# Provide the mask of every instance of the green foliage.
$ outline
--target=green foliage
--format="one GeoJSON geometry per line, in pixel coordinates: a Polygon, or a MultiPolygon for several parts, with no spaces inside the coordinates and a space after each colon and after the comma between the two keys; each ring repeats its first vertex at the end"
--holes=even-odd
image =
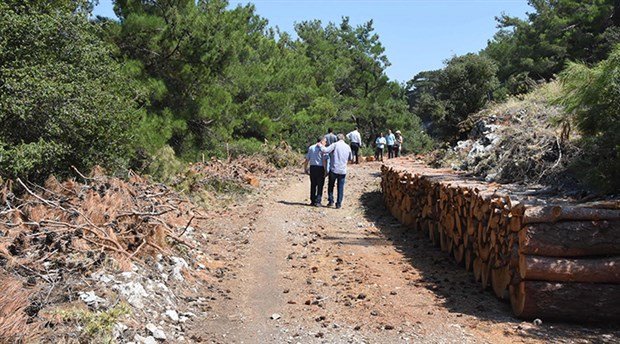
{"type": "Polygon", "coordinates": [[[489,100],[504,101],[511,95],[523,94],[532,91],[542,81],[551,79],[564,68],[567,61],[574,60],[592,63],[605,58],[615,42],[620,42],[620,4],[612,0],[532,0],[528,3],[534,8],[525,20],[504,15],[496,18],[500,29],[480,54],[469,54],[449,59],[443,69],[418,73],[407,85],[407,95],[411,111],[421,119],[431,135],[442,140],[452,141],[463,136],[459,131],[459,124],[469,116],[482,109],[489,100]]]}
{"type": "Polygon", "coordinates": [[[160,182],[169,183],[173,182],[176,176],[184,170],[185,166],[176,156],[173,149],[169,146],[164,146],[157,151],[152,157],[152,160],[147,169],[147,172],[151,177],[160,182]]]}
{"type": "Polygon", "coordinates": [[[583,135],[582,142],[584,149],[581,160],[577,162],[578,166],[577,171],[582,171],[583,178],[604,190],[616,192],[620,191],[620,46],[616,46],[609,58],[592,67],[579,63],[570,63],[566,69],[560,76],[563,92],[560,102],[564,107],[583,135]]]}
{"type": "Polygon", "coordinates": [[[490,91],[499,85],[496,77],[497,67],[494,61],[487,57],[475,54],[468,54],[461,56],[456,56],[446,62],[446,66],[442,70],[422,72],[415,76],[407,85],[409,90],[408,95],[409,103],[414,113],[428,123],[429,132],[433,135],[443,139],[451,140],[458,135],[458,124],[466,119],[468,115],[476,112],[482,108],[488,100],[490,91]]]}
{"type": "Polygon", "coordinates": [[[359,155],[362,156],[374,156],[375,151],[375,147],[373,146],[364,146],[359,149],[359,155]]]}
{"type": "Polygon", "coordinates": [[[112,333],[114,326],[120,319],[124,315],[130,314],[130,309],[128,305],[123,302],[105,311],[93,311],[82,309],[57,310],[55,313],[61,316],[62,320],[66,322],[76,322],[82,326],[82,339],[86,342],[114,343],[114,339],[112,333]]]}
{"type": "Polygon", "coordinates": [[[139,80],[138,101],[146,110],[139,123],[139,143],[151,155],[165,145],[172,146],[177,155],[186,160],[200,160],[203,154],[218,156],[249,154],[259,151],[259,143],[285,141],[295,150],[302,150],[330,126],[344,133],[357,125],[369,143],[376,132],[391,124],[402,130],[420,131],[419,122],[408,111],[402,87],[388,80],[384,70],[390,65],[371,21],[354,27],[346,17],[339,25],[332,23],[324,25],[319,21],[300,22],[295,28],[298,38],[294,40],[286,33],[267,28],[267,21],[257,15],[252,4],[228,9],[228,2],[223,0],[170,2],[156,1],[118,0],[115,7],[120,23],[106,23],[103,36],[117,46],[118,58],[125,61],[125,74],[139,80]]]}
{"type": "Polygon", "coordinates": [[[236,158],[241,156],[245,156],[263,153],[264,149],[264,143],[257,140],[253,138],[247,139],[242,138],[232,142],[228,145],[226,154],[232,158],[236,158]]]}
{"type": "Polygon", "coordinates": [[[121,74],[119,65],[111,59],[109,47],[94,34],[98,29],[88,22],[85,14],[63,7],[63,1],[56,7],[46,2],[29,2],[30,6],[15,5],[0,3],[0,123],[0,175],[11,178],[19,176],[34,179],[43,179],[50,173],[67,174],[71,165],[87,170],[94,165],[100,164],[112,169],[124,166],[131,153],[131,129],[136,112],[131,97],[131,80],[125,79],[121,74]]]}
{"type": "Polygon", "coordinates": [[[512,85],[510,91],[514,94],[529,91],[527,78],[535,80],[544,79],[548,80],[561,71],[568,60],[575,60],[589,62],[596,62],[606,57],[613,43],[619,42],[617,23],[618,19],[613,16],[614,10],[618,11],[618,3],[613,0],[532,0],[528,2],[534,9],[525,20],[504,15],[497,18],[498,24],[501,29],[489,43],[483,53],[498,62],[499,67],[498,76],[501,81],[512,83],[519,82],[519,86],[512,85]]]}
{"type": "Polygon", "coordinates": [[[300,166],[302,161],[301,156],[297,153],[291,150],[289,146],[285,144],[281,146],[264,146],[264,150],[262,154],[267,157],[267,161],[272,164],[277,168],[291,167],[300,166]]]}
{"type": "Polygon", "coordinates": [[[357,126],[368,144],[377,132],[392,128],[411,134],[412,149],[423,149],[428,139],[421,131],[421,121],[409,112],[403,87],[388,80],[385,71],[389,62],[371,21],[354,27],[345,17],[340,24],[309,21],[296,24],[297,39],[287,33],[267,28],[267,21],[256,14],[253,4],[231,8],[226,0],[167,1],[117,0],[114,7],[120,21],[101,18],[87,20],[94,2],[86,0],[36,1],[0,1],[0,122],[0,175],[11,178],[22,177],[42,180],[50,173],[65,174],[72,165],[85,172],[98,163],[111,171],[127,167],[143,169],[159,180],[169,181],[180,170],[180,161],[199,161],[204,156],[218,157],[263,154],[276,166],[286,166],[297,162],[295,151],[302,150],[329,127],[345,133],[357,126]],[[289,149],[276,149],[266,143],[287,142],[289,149]]]}

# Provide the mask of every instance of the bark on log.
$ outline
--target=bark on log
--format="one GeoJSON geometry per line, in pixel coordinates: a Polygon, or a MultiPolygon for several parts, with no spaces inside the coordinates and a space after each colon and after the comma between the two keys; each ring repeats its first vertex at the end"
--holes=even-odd
{"type": "Polygon", "coordinates": [[[538,318],[555,320],[560,319],[571,320],[581,322],[608,321],[620,321],[620,285],[612,284],[566,283],[553,283],[541,281],[522,281],[518,285],[510,287],[510,296],[512,308],[515,315],[521,318],[528,319],[538,318]]]}
{"type": "Polygon", "coordinates": [[[562,220],[580,221],[595,220],[620,220],[620,210],[612,209],[591,208],[575,206],[556,206],[531,207],[526,209],[522,221],[523,224],[540,223],[551,223],[562,220]]]}
{"type": "Polygon", "coordinates": [[[524,254],[557,257],[572,257],[606,255],[616,255],[620,254],[620,222],[614,221],[573,221],[571,222],[560,222],[553,224],[548,224],[544,223],[528,225],[519,232],[519,240],[520,252],[524,254]]]}
{"type": "Polygon", "coordinates": [[[553,281],[562,282],[608,283],[615,284],[620,284],[620,257],[603,258],[593,259],[578,259],[546,257],[521,255],[519,261],[519,272],[522,279],[527,280],[553,281]]]}

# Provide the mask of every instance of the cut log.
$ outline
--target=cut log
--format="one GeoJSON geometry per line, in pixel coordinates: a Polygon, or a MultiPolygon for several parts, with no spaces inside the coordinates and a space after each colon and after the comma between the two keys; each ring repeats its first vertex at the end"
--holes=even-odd
{"type": "Polygon", "coordinates": [[[470,249],[466,249],[465,251],[465,255],[464,259],[465,263],[465,267],[466,271],[472,271],[473,267],[473,255],[470,249]]]}
{"type": "Polygon", "coordinates": [[[448,251],[448,241],[447,236],[445,233],[445,231],[440,228],[439,232],[439,236],[440,246],[441,251],[446,252],[448,251]]]}
{"type": "Polygon", "coordinates": [[[524,254],[558,257],[571,257],[605,255],[616,255],[620,254],[620,222],[616,221],[573,221],[569,222],[560,222],[553,224],[544,223],[528,225],[519,232],[519,240],[520,252],[524,254]]]}
{"type": "Polygon", "coordinates": [[[620,321],[620,285],[612,284],[566,283],[553,283],[541,281],[522,281],[518,285],[510,287],[510,298],[513,311],[516,316],[526,319],[540,318],[544,320],[548,319],[553,320],[560,319],[571,320],[579,322],[610,321],[620,321]]]}
{"type": "Polygon", "coordinates": [[[465,254],[465,248],[463,244],[457,244],[458,245],[455,245],[453,250],[455,261],[458,263],[456,264],[462,265],[464,264],[465,254]]]}
{"type": "Polygon", "coordinates": [[[482,272],[482,261],[479,257],[475,257],[473,263],[473,268],[474,278],[476,282],[480,281],[481,280],[482,272]]]}
{"type": "MultiPolygon", "coordinates": [[[[590,302],[611,300],[610,290],[620,284],[620,201],[581,204],[552,204],[554,198],[537,197],[520,193],[520,186],[514,187],[487,183],[447,170],[431,169],[407,159],[391,160],[382,167],[381,187],[386,208],[407,227],[420,229],[419,234],[428,236],[432,242],[453,257],[456,262],[473,271],[474,278],[484,289],[490,285],[499,298],[510,298],[516,313],[521,316],[569,317],[578,314],[589,316],[588,303],[576,308],[571,299],[582,297],[590,302]],[[546,286],[553,286],[559,295],[546,291],[546,286]],[[506,193],[516,190],[513,198],[506,193]],[[544,206],[532,206],[532,204],[551,204],[544,206]],[[596,294],[601,290],[602,296],[596,294]]],[[[619,305],[610,303],[616,313],[619,305]]]]}
{"type": "Polygon", "coordinates": [[[532,207],[526,209],[522,221],[523,224],[539,223],[551,223],[562,220],[580,221],[597,220],[620,220],[620,211],[615,209],[611,209],[591,208],[575,206],[559,206],[554,206],[532,207]]]}
{"type": "Polygon", "coordinates": [[[486,290],[489,285],[490,285],[491,279],[491,266],[490,264],[486,262],[482,262],[481,265],[481,282],[482,290],[486,290]]]}
{"type": "Polygon", "coordinates": [[[612,283],[620,284],[620,257],[589,259],[578,259],[546,257],[521,255],[519,261],[519,272],[522,279],[527,280],[555,281],[560,282],[612,283]]]}
{"type": "Polygon", "coordinates": [[[496,269],[491,269],[491,282],[492,288],[496,296],[501,299],[508,299],[508,286],[510,283],[511,277],[509,268],[506,264],[506,266],[496,269]]]}

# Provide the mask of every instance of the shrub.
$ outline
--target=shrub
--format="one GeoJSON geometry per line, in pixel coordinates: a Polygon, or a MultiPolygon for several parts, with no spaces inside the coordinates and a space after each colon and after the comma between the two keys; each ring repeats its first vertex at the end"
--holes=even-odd
{"type": "Polygon", "coordinates": [[[360,156],[374,156],[375,150],[374,145],[373,147],[367,146],[363,146],[365,147],[360,148],[359,153],[360,156]]]}
{"type": "Polygon", "coordinates": [[[157,181],[165,183],[169,183],[173,182],[177,174],[183,171],[185,167],[185,164],[177,158],[174,151],[171,147],[166,145],[156,152],[152,158],[147,170],[149,175],[157,181]]]}
{"type": "Polygon", "coordinates": [[[132,138],[129,131],[135,109],[128,84],[122,76],[119,66],[110,56],[109,49],[95,34],[96,26],[89,23],[84,13],[61,9],[39,12],[32,8],[25,10],[20,5],[10,6],[0,3],[0,124],[0,175],[11,178],[18,177],[42,180],[50,173],[68,173],[71,164],[85,171],[98,164],[110,169],[125,166],[131,152],[132,138]]]}
{"type": "Polygon", "coordinates": [[[302,156],[298,153],[292,150],[286,142],[282,141],[279,145],[275,146],[266,144],[263,148],[263,155],[267,157],[268,162],[272,164],[277,168],[283,168],[300,165],[302,161],[302,156]]]}
{"type": "Polygon", "coordinates": [[[58,310],[54,313],[59,315],[64,322],[71,323],[75,323],[81,325],[82,330],[81,339],[88,342],[109,343],[114,343],[113,332],[114,325],[119,321],[121,317],[130,313],[130,309],[128,305],[124,303],[119,304],[104,311],[92,311],[85,309],[80,309],[76,308],[64,310],[58,310]]]}
{"type": "Polygon", "coordinates": [[[261,153],[263,150],[263,143],[255,139],[251,138],[249,139],[241,139],[235,140],[228,144],[226,153],[231,157],[234,158],[241,156],[247,156],[261,153]]]}
{"type": "Polygon", "coordinates": [[[592,67],[579,63],[570,63],[560,77],[562,88],[562,95],[559,101],[565,108],[570,117],[568,119],[576,124],[582,135],[581,143],[583,147],[582,153],[576,163],[575,170],[590,184],[606,192],[620,192],[620,110],[620,56],[620,46],[616,46],[609,58],[592,67]]]}

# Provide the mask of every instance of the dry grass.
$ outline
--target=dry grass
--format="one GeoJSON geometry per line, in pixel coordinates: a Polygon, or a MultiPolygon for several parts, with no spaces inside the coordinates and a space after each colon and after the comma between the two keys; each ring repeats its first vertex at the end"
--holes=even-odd
{"type": "Polygon", "coordinates": [[[0,274],[0,284],[2,287],[0,294],[0,343],[4,344],[27,343],[31,343],[36,342],[39,338],[41,328],[39,322],[31,322],[25,311],[30,304],[29,299],[32,292],[24,288],[21,282],[5,274],[0,274]]]}

